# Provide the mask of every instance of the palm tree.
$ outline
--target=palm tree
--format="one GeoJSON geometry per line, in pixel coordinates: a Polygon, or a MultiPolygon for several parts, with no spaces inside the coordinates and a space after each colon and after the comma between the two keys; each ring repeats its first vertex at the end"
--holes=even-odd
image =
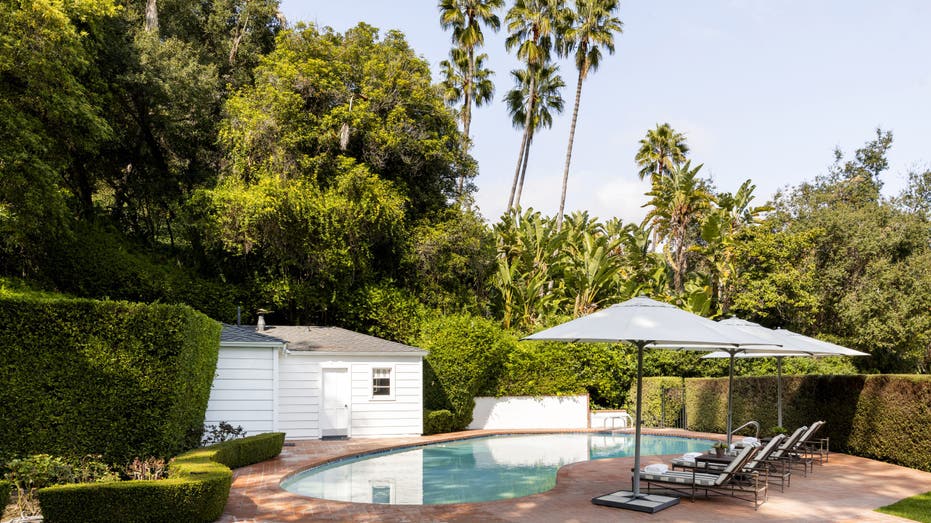
{"type": "Polygon", "coordinates": [[[440,11],[440,23],[444,29],[452,29],[452,40],[457,48],[465,52],[464,60],[466,64],[463,72],[462,93],[464,101],[461,114],[465,139],[469,139],[471,116],[471,105],[476,92],[473,81],[476,77],[476,49],[484,46],[484,35],[482,31],[482,24],[496,31],[500,29],[500,20],[495,13],[504,6],[504,0],[440,0],[438,7],[440,11]]]}
{"type": "Polygon", "coordinates": [[[667,176],[654,176],[651,191],[646,194],[652,198],[646,205],[653,206],[644,219],[644,223],[650,222],[659,235],[665,240],[664,249],[674,272],[674,290],[681,293],[684,289],[684,278],[686,270],[688,249],[696,233],[695,228],[701,221],[704,213],[710,207],[713,197],[708,191],[706,182],[697,176],[702,164],[691,170],[690,160],[682,164],[674,165],[667,176]]]}
{"type": "Polygon", "coordinates": [[[450,58],[440,62],[443,92],[444,100],[451,106],[458,104],[465,98],[467,84],[472,86],[472,99],[476,106],[480,107],[493,100],[494,85],[490,78],[494,73],[485,66],[488,54],[475,55],[473,64],[474,68],[471,80],[467,80],[469,73],[468,53],[463,49],[457,47],[450,50],[450,58]]]}
{"type": "Polygon", "coordinates": [[[554,64],[548,64],[538,69],[515,70],[511,72],[516,86],[504,97],[515,128],[519,128],[529,123],[529,127],[524,129],[526,138],[523,143],[525,147],[521,154],[520,174],[511,204],[516,208],[519,204],[529,157],[529,152],[535,132],[538,128],[551,128],[553,121],[553,113],[561,113],[564,106],[560,91],[566,85],[558,74],[559,67],[554,64]],[[526,113],[529,107],[530,113],[526,113]]]}
{"type": "MultiPolygon", "coordinates": [[[[550,61],[552,48],[561,42],[562,30],[567,20],[567,13],[562,0],[517,0],[505,17],[509,34],[506,40],[506,50],[517,49],[517,57],[525,63],[530,81],[528,92],[536,92],[534,71],[540,69],[550,61]]],[[[525,120],[523,127],[524,131],[507,208],[512,208],[522,166],[526,154],[528,141],[532,126],[530,120],[534,111],[528,106],[524,112],[525,120]]],[[[532,96],[525,101],[529,104],[532,100],[532,96]]]]}
{"type": "Polygon", "coordinates": [[[640,140],[640,147],[635,157],[635,161],[641,168],[638,179],[642,180],[648,175],[655,177],[670,173],[674,165],[685,162],[685,156],[689,151],[685,135],[676,131],[667,123],[657,124],[655,129],[648,130],[645,138],[640,140]]]}
{"type": "Polygon", "coordinates": [[[569,171],[583,82],[590,72],[595,72],[600,64],[603,47],[610,54],[614,54],[614,34],[622,32],[623,22],[613,14],[618,10],[618,0],[576,0],[576,8],[573,14],[574,21],[565,34],[565,43],[568,49],[575,49],[575,60],[578,73],[577,86],[563,177],[560,204],[557,216],[557,229],[561,228],[563,220],[569,171]]]}
{"type": "MultiPolygon", "coordinates": [[[[478,107],[491,98],[493,90],[489,77],[492,73],[481,64],[488,55],[476,55],[475,50],[484,45],[484,35],[482,31],[482,24],[496,31],[500,30],[500,20],[495,13],[504,6],[504,0],[440,0],[439,5],[441,26],[445,29],[452,28],[452,40],[456,47],[451,51],[452,65],[459,70],[459,89],[463,103],[461,114],[463,129],[463,150],[467,152],[471,144],[470,134],[471,110],[473,100],[478,107]],[[460,52],[465,56],[455,56],[460,52]],[[488,91],[487,96],[482,90],[488,91]]],[[[461,196],[465,180],[464,172],[458,179],[458,192],[461,196]]]]}

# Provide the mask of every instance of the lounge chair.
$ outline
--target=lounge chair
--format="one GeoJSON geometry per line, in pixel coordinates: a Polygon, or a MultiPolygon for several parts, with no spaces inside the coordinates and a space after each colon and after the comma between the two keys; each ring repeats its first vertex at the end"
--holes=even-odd
{"type": "Polygon", "coordinates": [[[819,438],[814,437],[819,429],[826,423],[823,421],[817,421],[812,426],[811,433],[803,436],[798,445],[801,451],[808,455],[812,459],[817,458],[819,465],[823,465],[824,462],[828,461],[829,453],[829,437],[819,438]]]}
{"type": "MultiPolygon", "coordinates": [[[[787,463],[779,460],[770,459],[772,454],[787,436],[780,434],[770,440],[753,455],[741,472],[746,473],[758,472],[762,475],[766,475],[770,480],[779,480],[780,491],[784,493],[784,488],[789,485],[791,473],[787,463]]],[[[674,458],[672,462],[672,468],[678,468],[691,469],[696,467],[696,461],[682,458],[674,458]]],[[[704,472],[716,473],[724,469],[724,465],[708,462],[701,462],[706,467],[698,469],[704,472]]]]}
{"type": "MultiPolygon", "coordinates": [[[[815,445],[813,437],[825,423],[824,421],[815,421],[799,439],[795,447],[790,450],[789,455],[789,460],[790,464],[799,464],[803,466],[803,474],[807,475],[804,471],[804,469],[813,472],[814,454],[811,449],[815,445]]],[[[821,457],[819,453],[819,462],[821,461],[821,457]]]]}
{"type": "Polygon", "coordinates": [[[758,448],[749,446],[742,449],[729,465],[719,472],[712,473],[699,471],[697,467],[689,471],[668,471],[664,473],[652,473],[641,471],[639,479],[646,484],[648,494],[652,485],[658,486],[665,490],[670,490],[689,495],[693,502],[697,492],[704,491],[707,497],[710,493],[728,494],[736,498],[747,501],[753,501],[755,509],[767,499],[768,493],[768,483],[767,476],[758,472],[744,473],[744,469],[756,453],[758,448]],[[751,493],[753,497],[745,497],[751,493]]]}
{"type": "Polygon", "coordinates": [[[794,465],[802,465],[803,476],[807,476],[808,470],[812,460],[804,454],[804,448],[800,448],[799,446],[806,434],[810,436],[821,426],[817,424],[822,422],[815,422],[811,427],[807,426],[801,426],[772,453],[771,459],[783,461],[788,468],[794,465]]]}

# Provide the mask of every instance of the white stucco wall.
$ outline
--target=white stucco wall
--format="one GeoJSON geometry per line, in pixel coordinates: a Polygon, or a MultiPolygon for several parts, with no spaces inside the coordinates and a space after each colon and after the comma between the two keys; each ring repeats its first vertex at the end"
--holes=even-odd
{"type": "Polygon", "coordinates": [[[475,408],[473,412],[473,419],[467,429],[583,429],[588,427],[588,395],[574,396],[504,397],[475,397],[475,408]]]}

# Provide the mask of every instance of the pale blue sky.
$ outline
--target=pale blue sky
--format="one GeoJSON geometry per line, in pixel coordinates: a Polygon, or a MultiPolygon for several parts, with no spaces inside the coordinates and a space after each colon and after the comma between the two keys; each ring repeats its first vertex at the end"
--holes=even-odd
{"type": "MultiPolygon", "coordinates": [[[[587,209],[597,217],[640,221],[647,184],[638,180],[634,156],[639,138],[658,122],[667,122],[687,135],[693,163],[705,163],[703,171],[722,190],[733,191],[748,177],[755,182],[760,204],[779,188],[812,179],[827,170],[837,145],[848,153],[873,137],[877,125],[894,132],[891,168],[884,178],[886,194],[898,194],[910,169],[926,168],[931,161],[931,1],[786,0],[622,1],[619,15],[626,27],[616,41],[616,51],[584,85],[567,198],[567,210],[587,209]]],[[[282,11],[292,24],[302,20],[344,31],[361,20],[384,30],[401,29],[416,52],[431,64],[438,82],[437,64],[448,55],[450,36],[439,26],[436,2],[427,0],[283,0],[282,11]]],[[[494,222],[505,208],[521,136],[512,126],[501,98],[512,86],[509,71],[518,64],[504,49],[504,31],[497,34],[486,31],[486,50],[496,83],[495,103],[473,111],[473,155],[479,162],[476,201],[484,216],[494,222]]],[[[557,211],[576,76],[573,64],[563,61],[566,110],[551,129],[538,132],[531,154],[522,204],[552,215],[557,211]]]]}

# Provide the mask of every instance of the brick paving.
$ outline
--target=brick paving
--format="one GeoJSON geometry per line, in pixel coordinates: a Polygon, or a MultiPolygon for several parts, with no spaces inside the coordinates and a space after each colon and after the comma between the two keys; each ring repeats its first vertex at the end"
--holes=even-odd
{"type": "MultiPolygon", "coordinates": [[[[664,521],[721,521],[756,520],[779,521],[907,521],[896,517],[875,513],[873,509],[931,489],[931,473],[833,452],[829,462],[815,468],[808,478],[793,473],[791,485],[784,493],[770,488],[769,500],[755,512],[751,503],[723,496],[691,501],[683,499],[679,505],[652,515],[592,505],[590,498],[630,486],[630,471],[634,458],[617,458],[573,463],[558,470],[556,487],[547,492],[514,499],[479,503],[442,505],[388,505],[340,502],[299,496],[281,489],[278,483],[293,473],[337,459],[376,450],[499,433],[503,431],[470,431],[466,433],[409,438],[355,439],[339,441],[295,441],[278,458],[234,471],[233,487],[221,522],[375,521],[379,522],[462,521],[501,522],[505,521],[574,522],[631,520],[664,521]]],[[[650,430],[646,433],[721,439],[721,435],[671,430],[650,430]]],[[[669,461],[673,456],[650,456],[644,458],[644,464],[669,461]]]]}

